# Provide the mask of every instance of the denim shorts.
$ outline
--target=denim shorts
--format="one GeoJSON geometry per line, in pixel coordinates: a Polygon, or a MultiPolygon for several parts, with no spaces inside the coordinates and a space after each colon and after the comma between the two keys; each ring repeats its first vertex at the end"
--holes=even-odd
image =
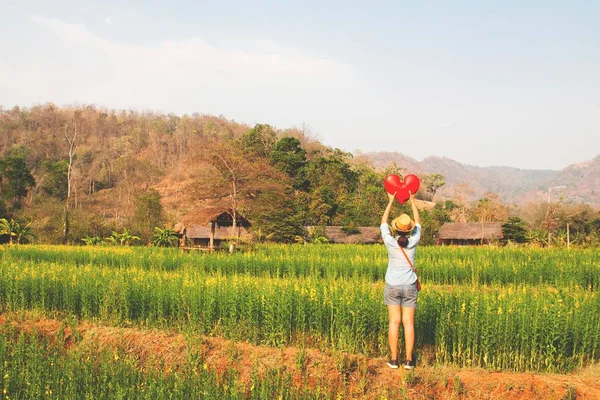
{"type": "Polygon", "coordinates": [[[386,281],[384,292],[384,305],[398,305],[403,307],[412,308],[417,308],[417,302],[418,292],[416,283],[411,284],[407,285],[389,285],[386,281]]]}

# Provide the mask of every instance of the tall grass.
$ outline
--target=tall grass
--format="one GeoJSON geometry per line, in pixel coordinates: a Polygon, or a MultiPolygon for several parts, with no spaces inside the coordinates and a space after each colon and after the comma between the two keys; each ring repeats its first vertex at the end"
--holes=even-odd
{"type": "MultiPolygon", "coordinates": [[[[137,324],[162,327],[190,326],[205,334],[219,335],[274,346],[312,340],[316,345],[380,356],[387,353],[387,312],[382,303],[383,282],[373,283],[370,279],[357,277],[339,279],[310,276],[306,278],[272,278],[241,274],[207,273],[189,266],[170,271],[132,267],[116,269],[111,267],[66,265],[46,262],[8,263],[4,259],[0,272],[0,307],[12,311],[33,309],[101,320],[113,324],[137,324]]],[[[420,294],[417,316],[418,348],[428,346],[434,349],[437,362],[525,371],[565,371],[600,360],[600,293],[571,284],[558,287],[546,285],[500,285],[478,286],[475,291],[472,285],[440,286],[428,284],[420,294]]]]}
{"type": "Polygon", "coordinates": [[[93,348],[66,353],[33,335],[20,334],[16,339],[5,333],[0,333],[0,389],[3,399],[208,399],[321,399],[334,398],[335,394],[324,388],[320,390],[310,391],[305,387],[294,387],[290,374],[280,369],[272,369],[261,375],[253,371],[250,383],[244,383],[235,370],[231,369],[221,372],[206,367],[205,361],[198,357],[192,358],[176,371],[166,374],[159,368],[145,368],[132,357],[122,352],[97,351],[93,348]]]}
{"type": "MultiPolygon", "coordinates": [[[[191,268],[208,273],[227,275],[236,274],[245,274],[262,277],[289,278],[311,277],[324,279],[351,278],[367,279],[373,282],[380,282],[384,279],[388,257],[383,246],[339,245],[270,245],[257,247],[254,251],[231,255],[224,253],[198,254],[182,253],[174,249],[148,248],[37,246],[20,246],[6,247],[0,251],[0,263],[42,262],[86,266],[110,267],[119,269],[133,267],[150,270],[174,271],[191,268]]],[[[534,249],[435,247],[418,248],[417,265],[422,281],[430,284],[511,285],[546,285],[565,286],[576,285],[592,291],[598,290],[600,283],[600,257],[597,250],[534,249]]]]}

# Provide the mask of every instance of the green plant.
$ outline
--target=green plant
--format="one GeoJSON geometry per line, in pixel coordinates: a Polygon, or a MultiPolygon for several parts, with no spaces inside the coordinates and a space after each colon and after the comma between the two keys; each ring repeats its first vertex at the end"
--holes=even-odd
{"type": "Polygon", "coordinates": [[[5,217],[0,220],[0,235],[9,235],[9,243],[13,245],[13,238],[15,238],[17,244],[20,244],[22,239],[27,239],[35,237],[30,227],[31,223],[24,225],[13,219],[7,220],[5,217]]]}
{"type": "MultiPolygon", "coordinates": [[[[119,326],[138,324],[150,327],[169,327],[271,346],[299,345],[307,341],[320,348],[335,349],[336,367],[344,377],[357,368],[348,354],[379,357],[387,352],[387,312],[380,302],[387,257],[380,247],[337,244],[334,252],[329,244],[305,246],[259,245],[252,252],[192,254],[158,247],[112,248],[55,246],[6,246],[0,253],[0,308],[17,312],[33,310],[39,313],[72,315],[76,319],[93,319],[119,326]]],[[[419,275],[431,285],[419,295],[419,317],[416,322],[420,338],[416,353],[427,352],[436,363],[464,367],[480,367],[500,370],[557,372],[574,370],[599,361],[600,347],[600,272],[596,249],[466,248],[423,247],[418,254],[423,267],[419,275]]],[[[303,357],[300,350],[299,359],[291,360],[301,366],[303,357]]]]}
{"type": "Polygon", "coordinates": [[[270,240],[274,237],[273,233],[269,234],[265,234],[261,228],[258,228],[252,231],[252,238],[254,242],[261,243],[270,240]]]}
{"type": "Polygon", "coordinates": [[[569,386],[564,396],[563,397],[564,400],[576,400],[577,396],[576,390],[575,387],[571,386],[569,386]]]}
{"type": "Polygon", "coordinates": [[[296,353],[296,367],[304,374],[306,370],[308,357],[307,356],[306,348],[302,344],[298,349],[296,353]]]}
{"type": "Polygon", "coordinates": [[[178,236],[173,230],[166,228],[155,227],[153,236],[152,241],[152,245],[159,247],[173,247],[177,244],[178,236]]]}
{"type": "Polygon", "coordinates": [[[129,246],[133,242],[141,239],[137,236],[130,234],[126,228],[122,233],[115,231],[112,232],[111,236],[105,239],[108,242],[112,244],[117,244],[123,246],[129,246]]]}
{"type": "Polygon", "coordinates": [[[103,244],[104,241],[103,238],[102,238],[98,236],[88,236],[81,239],[87,246],[95,246],[103,244]]]}
{"type": "Polygon", "coordinates": [[[453,395],[457,397],[460,397],[464,392],[464,385],[463,383],[458,376],[459,375],[455,375],[453,378],[453,395]]]}

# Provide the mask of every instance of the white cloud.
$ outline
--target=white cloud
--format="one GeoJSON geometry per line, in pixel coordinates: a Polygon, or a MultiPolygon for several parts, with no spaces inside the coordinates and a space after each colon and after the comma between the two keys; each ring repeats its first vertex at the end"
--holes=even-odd
{"type": "Polygon", "coordinates": [[[112,24],[112,16],[108,16],[105,18],[105,22],[108,24],[112,24]]]}
{"type": "Polygon", "coordinates": [[[197,108],[200,98],[223,102],[230,98],[258,93],[252,101],[259,102],[263,99],[273,102],[275,98],[288,95],[304,98],[327,97],[349,90],[358,83],[353,66],[332,60],[312,57],[284,48],[269,40],[258,41],[244,49],[225,49],[214,46],[197,37],[184,40],[164,40],[153,45],[130,44],[106,39],[90,31],[85,25],[66,23],[58,19],[41,16],[29,16],[32,21],[55,34],[56,40],[51,44],[57,48],[54,58],[17,66],[11,70],[13,82],[18,83],[21,93],[28,93],[33,101],[76,102],[94,102],[111,107],[146,107],[173,110],[172,103],[182,104],[186,98],[187,110],[197,108]]]}

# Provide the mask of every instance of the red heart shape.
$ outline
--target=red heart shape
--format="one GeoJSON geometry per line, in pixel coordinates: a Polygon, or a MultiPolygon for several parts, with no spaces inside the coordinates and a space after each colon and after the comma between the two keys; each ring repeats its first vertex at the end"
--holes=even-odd
{"type": "Polygon", "coordinates": [[[420,184],[420,180],[416,175],[412,174],[409,174],[404,177],[404,182],[406,186],[407,190],[414,194],[419,190],[420,184]]]}
{"type": "Polygon", "coordinates": [[[400,204],[404,204],[410,197],[410,193],[415,193],[418,191],[420,184],[420,180],[416,175],[410,174],[405,176],[404,181],[397,174],[393,174],[386,177],[384,181],[384,186],[386,191],[390,194],[396,193],[396,198],[400,204]]]}

